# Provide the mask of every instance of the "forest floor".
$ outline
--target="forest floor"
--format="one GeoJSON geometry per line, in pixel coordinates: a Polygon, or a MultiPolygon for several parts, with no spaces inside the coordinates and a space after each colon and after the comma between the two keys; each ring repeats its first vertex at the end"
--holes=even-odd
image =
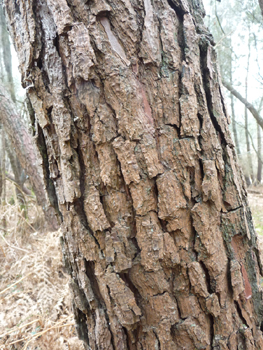
{"type": "MultiPolygon", "coordinates": [[[[79,350],[84,349],[82,342],[77,339],[71,307],[71,296],[69,288],[69,278],[63,268],[60,244],[60,230],[53,232],[47,232],[44,228],[44,222],[41,210],[36,204],[33,198],[27,198],[28,214],[27,219],[17,202],[14,189],[11,185],[8,189],[8,203],[0,208],[0,345],[0,349],[5,350],[19,349],[36,350],[79,350]]],[[[253,216],[255,228],[258,234],[263,236],[263,187],[253,187],[248,190],[248,197],[253,216]]]]}
{"type": "Polygon", "coordinates": [[[24,212],[16,202],[15,188],[10,187],[7,194],[8,203],[0,208],[0,343],[0,350],[34,350],[84,350],[82,342],[78,340],[74,324],[74,319],[71,307],[71,296],[69,288],[69,277],[64,270],[62,262],[62,257],[60,243],[60,230],[53,232],[47,232],[44,227],[44,221],[41,208],[37,206],[33,198],[27,197],[28,216],[25,218],[24,212]]]}

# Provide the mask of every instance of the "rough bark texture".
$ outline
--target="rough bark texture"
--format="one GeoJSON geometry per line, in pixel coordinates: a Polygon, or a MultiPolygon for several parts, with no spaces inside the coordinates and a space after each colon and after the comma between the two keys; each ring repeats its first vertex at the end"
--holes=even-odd
{"type": "MultiPolygon", "coordinates": [[[[4,125],[4,130],[7,134],[10,141],[13,147],[13,151],[16,155],[20,164],[28,176],[36,196],[38,204],[42,206],[48,225],[50,229],[57,229],[59,220],[58,214],[56,214],[57,205],[48,199],[45,190],[44,181],[40,171],[40,162],[37,156],[37,149],[27,129],[16,110],[15,106],[10,97],[0,84],[0,122],[4,125]]],[[[17,174],[15,174],[15,169],[13,169],[15,177],[21,177],[17,174]]],[[[22,182],[18,184],[22,185],[22,182]]]]}
{"type": "Polygon", "coordinates": [[[23,84],[28,87],[28,94],[35,112],[35,122],[46,172],[54,184],[56,192],[50,185],[51,195],[57,197],[63,220],[63,248],[65,263],[72,277],[72,289],[74,297],[74,309],[79,335],[92,350],[143,349],[181,350],[208,349],[263,349],[263,340],[260,328],[263,314],[262,295],[259,285],[259,271],[262,267],[256,244],[256,238],[247,204],[244,182],[236,163],[236,158],[228,127],[228,118],[221,91],[212,39],[203,26],[202,19],[204,12],[201,2],[181,0],[110,0],[106,1],[58,0],[5,0],[7,16],[19,58],[23,84]]]}

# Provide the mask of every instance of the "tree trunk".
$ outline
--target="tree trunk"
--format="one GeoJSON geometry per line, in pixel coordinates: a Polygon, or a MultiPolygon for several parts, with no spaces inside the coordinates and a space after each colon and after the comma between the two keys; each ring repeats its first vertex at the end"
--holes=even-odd
{"type": "Polygon", "coordinates": [[[0,2],[0,26],[1,40],[2,52],[3,60],[7,77],[7,81],[8,89],[10,93],[12,99],[15,103],[15,94],[13,78],[12,71],[12,67],[11,50],[8,32],[7,31],[4,17],[2,4],[0,2]]]}
{"type": "Polygon", "coordinates": [[[27,204],[25,200],[22,189],[26,180],[27,176],[23,169],[22,169],[21,165],[11,144],[7,138],[6,141],[6,153],[9,159],[13,174],[14,174],[14,182],[17,186],[15,187],[16,195],[20,207],[24,209],[24,216],[27,217],[27,204]]]}
{"type": "Polygon", "coordinates": [[[56,193],[48,186],[52,196],[56,195],[63,218],[63,249],[65,263],[72,277],[74,311],[79,335],[85,342],[87,349],[177,349],[263,349],[261,326],[263,311],[261,290],[259,286],[259,271],[262,267],[251,216],[247,203],[244,181],[236,162],[236,157],[228,127],[229,121],[221,91],[212,39],[203,25],[202,18],[204,13],[202,3],[183,0],[82,1],[78,0],[5,0],[7,17],[20,62],[22,78],[36,115],[37,137],[47,174],[54,184],[56,193]]]}
{"type": "MultiPolygon", "coordinates": [[[[6,172],[6,150],[5,135],[5,131],[2,125],[1,132],[1,206],[6,207],[5,206],[6,204],[6,178],[5,174],[6,172]]],[[[2,225],[5,232],[6,229],[6,219],[5,214],[3,214],[2,219],[2,225]]],[[[5,208],[4,209],[3,211],[5,212],[5,208]]]]}
{"type": "Polygon", "coordinates": [[[259,4],[261,11],[262,17],[263,15],[263,0],[259,0],[259,4]]]}
{"type": "MultiPolygon", "coordinates": [[[[15,95],[15,91],[12,70],[12,62],[11,47],[9,37],[6,26],[3,10],[3,6],[0,1],[0,32],[2,48],[2,56],[1,54],[0,59],[2,58],[4,63],[7,80],[5,84],[9,92],[14,103],[16,103],[15,95]]],[[[23,170],[15,153],[13,149],[11,151],[10,143],[6,139],[6,149],[8,157],[10,161],[16,184],[22,189],[24,183],[26,179],[26,175],[23,179],[23,170]]],[[[25,207],[25,212],[26,214],[26,209],[25,205],[24,196],[17,186],[16,188],[16,193],[20,206],[25,207]]]]}
{"type": "MultiPolygon", "coordinates": [[[[4,180],[3,177],[3,160],[2,147],[0,149],[1,149],[0,154],[1,154],[0,161],[0,202],[1,202],[3,190],[3,185],[4,187],[3,180],[4,180]]],[[[3,127],[0,123],[0,134],[1,132],[0,141],[1,141],[0,145],[2,146],[2,126],[3,127]]]]}
{"type": "MultiPolygon", "coordinates": [[[[231,117],[232,129],[234,140],[235,145],[237,154],[239,156],[241,155],[238,137],[236,119],[235,114],[235,110],[234,97],[232,93],[230,93],[231,109],[231,117]]],[[[231,40],[230,38],[230,43],[231,53],[229,62],[230,70],[229,74],[231,87],[233,84],[233,58],[232,56],[233,52],[231,40]]],[[[247,184],[247,180],[245,175],[246,182],[247,184]]]]}
{"type": "Polygon", "coordinates": [[[237,155],[239,155],[241,154],[240,149],[238,137],[237,130],[235,114],[234,99],[233,95],[231,93],[230,95],[231,105],[232,123],[232,130],[234,138],[235,145],[236,149],[237,155]]]}
{"type": "MultiPolygon", "coordinates": [[[[4,131],[8,134],[8,138],[12,145],[20,164],[28,176],[36,196],[38,204],[42,206],[49,229],[58,229],[58,214],[56,216],[56,211],[58,212],[57,204],[52,197],[47,198],[43,179],[40,173],[40,162],[37,156],[37,149],[26,127],[17,112],[14,104],[9,96],[0,84],[0,120],[4,127],[4,131]]],[[[18,174],[14,174],[16,179],[18,174]]]]}
{"type": "MultiPolygon", "coordinates": [[[[246,143],[248,172],[246,172],[250,175],[252,183],[254,183],[254,174],[252,160],[251,150],[249,137],[248,122],[248,111],[246,106],[244,107],[245,123],[245,133],[246,143]]],[[[248,48],[247,66],[246,70],[245,87],[245,98],[247,101],[248,95],[248,79],[249,75],[250,55],[250,30],[249,28],[248,48]]]]}
{"type": "Polygon", "coordinates": [[[246,148],[246,157],[247,163],[246,168],[247,166],[246,173],[246,180],[247,186],[250,186],[254,181],[253,169],[251,153],[249,136],[248,123],[248,115],[246,106],[244,110],[245,124],[245,130],[246,148]]]}
{"type": "Polygon", "coordinates": [[[260,127],[257,123],[257,161],[258,159],[257,166],[257,180],[258,184],[260,184],[262,179],[262,154],[261,149],[262,151],[262,147],[261,142],[262,144],[261,129],[260,127]]]}

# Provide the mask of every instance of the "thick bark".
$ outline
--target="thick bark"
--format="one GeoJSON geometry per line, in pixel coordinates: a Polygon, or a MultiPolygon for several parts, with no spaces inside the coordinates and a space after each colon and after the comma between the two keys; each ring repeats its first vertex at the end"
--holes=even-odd
{"type": "Polygon", "coordinates": [[[256,245],[256,238],[247,202],[243,179],[236,164],[236,158],[228,127],[228,118],[221,92],[212,40],[202,23],[203,9],[201,2],[162,0],[103,1],[57,0],[5,0],[6,12],[19,58],[23,84],[28,87],[28,95],[36,114],[37,136],[47,173],[53,181],[56,191],[49,187],[52,196],[57,196],[63,219],[63,248],[65,263],[72,277],[72,288],[74,296],[74,309],[79,335],[91,349],[177,349],[263,349],[261,326],[263,312],[261,291],[259,287],[259,270],[262,266],[256,245]]]}
{"type": "Polygon", "coordinates": [[[32,185],[39,205],[41,205],[50,228],[54,229],[58,228],[58,223],[54,208],[50,205],[46,195],[43,178],[41,176],[39,171],[40,167],[35,146],[31,137],[17,112],[14,104],[9,96],[0,84],[0,120],[4,127],[5,132],[6,132],[15,152],[20,164],[27,174],[32,185]]]}

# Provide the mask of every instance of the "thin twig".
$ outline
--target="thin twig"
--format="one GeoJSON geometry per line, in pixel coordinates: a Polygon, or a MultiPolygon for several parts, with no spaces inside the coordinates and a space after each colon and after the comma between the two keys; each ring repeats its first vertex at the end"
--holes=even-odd
{"type": "Polygon", "coordinates": [[[7,245],[11,248],[19,250],[24,252],[29,253],[29,251],[15,246],[9,244],[5,238],[1,233],[0,231],[0,234],[3,239],[7,245]]]}
{"type": "Polygon", "coordinates": [[[226,37],[231,36],[234,32],[236,30],[232,30],[231,32],[227,34],[225,33],[221,38],[216,44],[214,48],[216,49],[226,37]]]}
{"type": "MultiPolygon", "coordinates": [[[[30,338],[32,338],[30,341],[32,341],[34,337],[38,337],[43,334],[47,332],[52,329],[57,328],[63,327],[58,325],[62,324],[66,320],[71,317],[73,316],[71,315],[69,315],[69,316],[55,325],[48,328],[42,331],[37,333],[32,337],[32,335],[25,338],[20,339],[10,343],[7,345],[12,345],[19,342],[27,340],[30,338]]],[[[69,325],[75,325],[75,323],[71,323],[73,324],[67,324],[67,327],[69,325]]],[[[66,326],[66,325],[62,325],[65,326],[66,326]]]]}
{"type": "Polygon", "coordinates": [[[34,272],[32,272],[28,274],[17,281],[8,287],[4,289],[4,290],[0,292],[0,295],[4,293],[8,290],[14,286],[19,283],[27,277],[33,273],[34,272]]]}
{"type": "Polygon", "coordinates": [[[23,216],[19,211],[18,214],[25,222],[33,231],[36,231],[34,227],[27,221],[25,217],[23,217],[23,216]]]}
{"type": "Polygon", "coordinates": [[[6,256],[6,255],[1,245],[0,244],[0,248],[4,256],[5,258],[6,256]]]}
{"type": "Polygon", "coordinates": [[[37,322],[40,320],[38,319],[35,320],[30,322],[17,328],[14,327],[14,328],[7,332],[1,335],[0,334],[0,338],[6,337],[5,336],[10,334],[16,331],[17,331],[22,328],[26,327],[31,324],[35,322],[37,322]]]}
{"type": "Polygon", "coordinates": [[[225,35],[225,33],[222,27],[220,20],[218,16],[217,11],[216,0],[215,2],[215,15],[218,22],[220,28],[223,34],[225,35]]]}
{"type": "MultiPolygon", "coordinates": [[[[32,338],[28,340],[24,347],[23,346],[22,350],[26,350],[27,347],[30,342],[34,340],[40,336],[41,336],[50,330],[54,328],[59,328],[71,326],[76,324],[74,323],[70,323],[68,324],[67,324],[59,326],[53,326],[41,332],[35,334],[32,338]]],[[[14,343],[9,343],[12,344],[14,343]]]]}

